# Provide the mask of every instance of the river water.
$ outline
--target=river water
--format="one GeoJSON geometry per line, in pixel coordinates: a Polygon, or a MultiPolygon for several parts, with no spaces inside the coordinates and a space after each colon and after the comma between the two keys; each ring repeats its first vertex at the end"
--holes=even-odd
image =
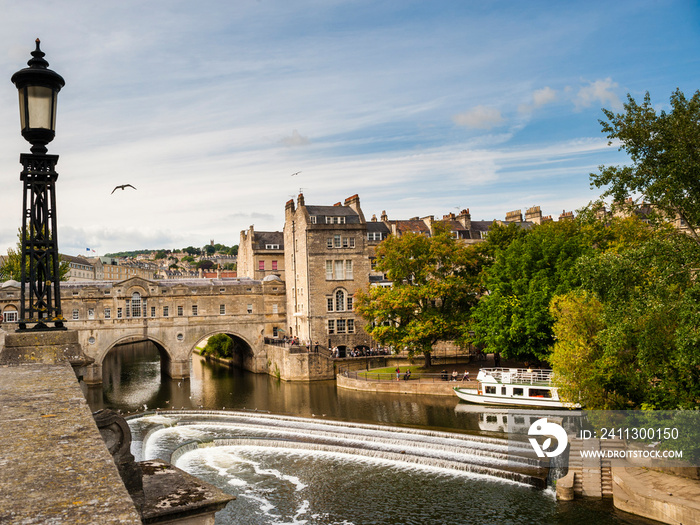
{"type": "Polygon", "coordinates": [[[518,474],[508,474],[500,448],[502,413],[479,410],[453,399],[436,396],[381,395],[337,389],[334,381],[287,383],[265,375],[254,374],[213,364],[194,355],[190,380],[173,380],[161,375],[158,350],[149,344],[126,345],[110,352],[103,365],[104,384],[99,388],[82,386],[92,409],[111,408],[127,412],[192,409],[158,416],[150,415],[129,421],[135,438],[134,451],[138,459],[168,458],[175,451],[177,466],[238,497],[217,515],[217,524],[329,524],[348,525],[381,524],[622,524],[639,525],[656,523],[615,510],[610,501],[556,502],[552,487],[540,491],[519,480],[518,474]],[[183,451],[180,447],[190,441],[205,441],[219,439],[218,446],[183,451]],[[161,429],[151,433],[145,446],[139,441],[144,433],[155,428],[161,429]]]}

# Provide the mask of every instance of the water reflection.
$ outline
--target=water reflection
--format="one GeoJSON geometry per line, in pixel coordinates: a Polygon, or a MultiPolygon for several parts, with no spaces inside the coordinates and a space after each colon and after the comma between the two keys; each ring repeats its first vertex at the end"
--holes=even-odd
{"type": "Polygon", "coordinates": [[[459,414],[455,412],[456,399],[449,397],[442,397],[389,394],[378,396],[372,393],[337,389],[334,381],[317,381],[309,383],[285,382],[264,374],[255,374],[209,362],[193,354],[190,380],[172,380],[160,372],[160,353],[154,344],[148,342],[119,346],[109,353],[103,364],[103,385],[96,387],[83,387],[91,409],[112,408],[127,412],[142,411],[145,404],[149,409],[159,408],[250,409],[282,414],[362,422],[381,423],[445,429],[479,431],[479,419],[472,414],[459,414]]]}

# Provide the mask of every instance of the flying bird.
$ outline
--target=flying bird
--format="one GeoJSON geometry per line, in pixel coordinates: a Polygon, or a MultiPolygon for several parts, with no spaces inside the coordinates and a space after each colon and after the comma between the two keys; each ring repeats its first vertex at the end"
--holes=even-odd
{"type": "Polygon", "coordinates": [[[291,175],[291,176],[295,176],[299,174],[300,172],[301,174],[301,171],[297,171],[299,172],[296,172],[292,174],[291,175]]]}
{"type": "Polygon", "coordinates": [[[130,187],[136,190],[136,189],[133,185],[129,184],[125,184],[123,185],[119,185],[115,187],[111,193],[112,194],[118,189],[125,190],[125,188],[130,187]]]}

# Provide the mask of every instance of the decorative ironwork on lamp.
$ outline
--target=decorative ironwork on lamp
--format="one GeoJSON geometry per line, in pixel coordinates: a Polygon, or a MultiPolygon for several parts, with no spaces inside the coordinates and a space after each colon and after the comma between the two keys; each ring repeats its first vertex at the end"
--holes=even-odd
{"type": "Polygon", "coordinates": [[[37,38],[36,49],[31,53],[32,57],[27,63],[29,67],[16,72],[10,79],[18,88],[21,130],[22,136],[32,145],[30,154],[21,154],[20,159],[23,169],[20,176],[24,187],[21,241],[21,304],[19,330],[27,330],[27,323],[34,323],[33,330],[64,329],[60,300],[60,283],[56,209],[55,184],[58,177],[55,167],[58,161],[58,155],[48,155],[46,145],[55,138],[57,94],[66,83],[62,77],[49,68],[37,38]],[[46,322],[54,322],[54,328],[48,326],[46,322]]]}

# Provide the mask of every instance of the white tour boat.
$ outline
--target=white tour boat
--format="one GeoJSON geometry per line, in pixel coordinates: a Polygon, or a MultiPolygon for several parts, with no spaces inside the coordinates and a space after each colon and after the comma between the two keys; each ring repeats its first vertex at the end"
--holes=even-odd
{"type": "Polygon", "coordinates": [[[480,370],[476,379],[479,384],[478,389],[455,387],[454,392],[461,399],[470,403],[492,405],[505,405],[560,408],[578,408],[575,404],[560,402],[557,390],[551,379],[552,371],[540,369],[490,368],[480,370]]]}

